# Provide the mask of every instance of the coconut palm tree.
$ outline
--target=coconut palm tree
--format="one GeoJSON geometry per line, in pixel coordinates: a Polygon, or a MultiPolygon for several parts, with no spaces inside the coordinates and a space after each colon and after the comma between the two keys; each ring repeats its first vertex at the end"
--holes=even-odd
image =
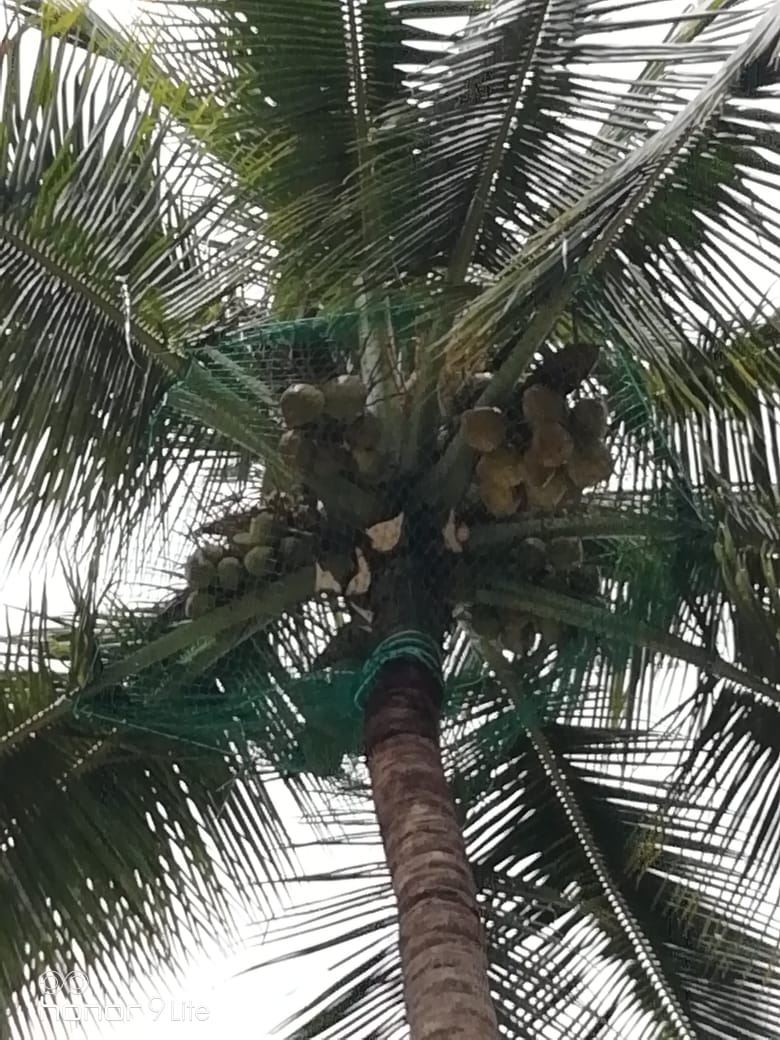
{"type": "Polygon", "coordinates": [[[325,845],[382,842],[376,864],[333,875],[342,893],[291,918],[290,934],[302,955],[326,924],[350,950],[336,983],[286,1024],[295,1037],[577,1037],[774,1037],[780,1008],[775,902],[778,853],[778,325],[771,299],[780,238],[776,216],[778,7],[717,1],[694,11],[547,1],[213,0],[180,8],[158,3],[129,38],[84,11],[31,2],[16,5],[2,48],[0,490],[16,557],[66,545],[74,613],[66,619],[33,602],[7,641],[0,703],[2,824],[0,970],[7,1034],[48,1021],[36,988],[42,971],[83,969],[109,994],[127,993],[127,977],[183,965],[187,945],[231,930],[242,907],[278,920],[283,886],[303,875],[274,792],[280,778],[325,845]],[[116,584],[154,569],[156,588],[116,584]]]}

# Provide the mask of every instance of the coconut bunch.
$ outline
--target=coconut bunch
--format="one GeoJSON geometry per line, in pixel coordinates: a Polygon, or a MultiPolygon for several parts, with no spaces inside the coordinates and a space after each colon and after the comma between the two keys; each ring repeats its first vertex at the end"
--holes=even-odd
{"type": "Polygon", "coordinates": [[[470,407],[462,413],[460,421],[464,441],[480,455],[475,470],[478,498],[491,517],[507,518],[522,510],[554,511],[578,500],[584,490],[607,480],[613,471],[613,462],[605,440],[609,420],[605,401],[599,398],[581,397],[572,403],[567,396],[577,391],[590,372],[597,356],[592,350],[578,350],[585,355],[577,365],[571,361],[572,348],[565,348],[537,370],[532,377],[519,387],[505,410],[494,407],[470,407]]]}
{"type": "Polygon", "coordinates": [[[241,525],[228,525],[229,534],[219,541],[213,540],[200,544],[185,564],[185,576],[189,593],[185,605],[186,616],[190,618],[200,617],[240,592],[313,560],[316,548],[315,518],[306,507],[280,498],[242,519],[241,525]]]}
{"type": "MultiPolygon", "coordinates": [[[[488,555],[480,559],[476,571],[481,577],[495,570],[504,581],[516,578],[559,592],[567,593],[578,598],[593,598],[598,596],[600,589],[600,575],[597,567],[586,562],[582,539],[569,537],[554,537],[547,539],[528,536],[513,546],[498,559],[493,559],[488,555]]],[[[555,619],[539,617],[525,612],[478,604],[472,610],[472,625],[476,633],[484,638],[496,641],[505,649],[521,655],[527,654],[538,646],[547,647],[561,642],[566,634],[565,628],[555,619]]]]}
{"type": "Polygon", "coordinates": [[[359,375],[343,374],[330,379],[319,385],[311,383],[296,383],[286,389],[280,398],[280,409],[287,429],[279,443],[284,462],[305,484],[307,473],[315,471],[324,478],[332,472],[351,479],[360,478],[369,483],[377,482],[385,470],[386,460],[382,451],[383,432],[379,417],[367,408],[367,388],[359,375]]]}

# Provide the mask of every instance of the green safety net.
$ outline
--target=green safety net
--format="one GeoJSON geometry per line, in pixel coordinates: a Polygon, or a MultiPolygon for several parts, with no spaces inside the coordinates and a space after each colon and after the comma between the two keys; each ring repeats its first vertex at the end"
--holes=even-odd
{"type": "Polygon", "coordinates": [[[269,761],[283,772],[337,773],[360,751],[363,709],[381,667],[397,659],[412,659],[442,678],[444,719],[467,726],[474,704],[496,703],[488,728],[508,739],[532,722],[564,716],[583,700],[600,667],[626,679],[613,695],[616,718],[650,657],[638,658],[636,633],[644,626],[665,633],[680,620],[691,581],[712,581],[712,545],[719,519],[711,501],[679,480],[664,425],[647,392],[647,371],[615,346],[581,343],[563,335],[535,363],[501,408],[480,406],[480,397],[501,360],[501,345],[485,355],[486,372],[440,373],[427,399],[420,389],[420,358],[436,334],[436,313],[427,305],[406,302],[351,313],[237,327],[190,349],[187,373],[171,386],[153,418],[156,434],[173,414],[213,431],[216,455],[225,462],[224,494],[192,526],[187,555],[169,595],[142,622],[129,613],[97,647],[95,672],[72,702],[75,724],[110,728],[185,754],[211,753],[269,761]],[[453,495],[442,493],[454,470],[462,482],[453,495]],[[409,450],[409,430],[420,434],[409,450]]]}

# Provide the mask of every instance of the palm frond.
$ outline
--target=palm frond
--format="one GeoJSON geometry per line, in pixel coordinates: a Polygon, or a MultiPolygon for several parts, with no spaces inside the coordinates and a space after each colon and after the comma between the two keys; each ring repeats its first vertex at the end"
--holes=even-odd
{"type": "MultiPolygon", "coordinates": [[[[45,969],[87,969],[103,1000],[128,999],[128,971],[139,976],[151,970],[179,973],[188,962],[189,941],[207,947],[221,936],[236,935],[237,924],[260,905],[269,913],[278,911],[283,878],[291,867],[290,844],[265,772],[221,754],[195,755],[185,745],[167,746],[151,734],[140,740],[111,722],[85,725],[73,711],[52,714],[46,709],[59,699],[73,704],[73,669],[67,669],[82,625],[55,626],[29,613],[26,630],[5,642],[4,669],[0,675],[0,726],[3,738],[0,763],[3,780],[0,885],[4,893],[0,977],[6,997],[0,1036],[28,1026],[34,1015],[48,1015],[41,1005],[38,978],[45,969]]],[[[149,621],[126,614],[99,623],[99,653],[110,658],[112,641],[149,621]]]]}
{"type": "Polygon", "coordinates": [[[76,524],[87,530],[101,518],[127,530],[153,504],[164,505],[178,486],[192,486],[186,467],[196,452],[225,446],[212,431],[231,434],[242,413],[208,387],[200,389],[199,425],[169,416],[156,421],[164,394],[192,365],[183,346],[214,323],[227,299],[253,268],[258,254],[235,238],[216,252],[239,200],[235,190],[192,192],[199,158],[176,128],[175,119],[94,46],[77,49],[55,35],[24,25],[5,40],[1,88],[4,117],[1,153],[3,199],[0,235],[4,260],[0,296],[3,377],[0,386],[0,495],[11,524],[20,528],[20,548],[28,548],[34,533],[55,535],[76,524]],[[28,87],[22,69],[32,72],[28,87]]]}

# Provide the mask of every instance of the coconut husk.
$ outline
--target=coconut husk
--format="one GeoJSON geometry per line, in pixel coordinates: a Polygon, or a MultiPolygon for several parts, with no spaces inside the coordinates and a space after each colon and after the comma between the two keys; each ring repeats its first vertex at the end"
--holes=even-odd
{"type": "Polygon", "coordinates": [[[280,405],[282,415],[287,426],[292,429],[296,429],[317,421],[321,418],[325,407],[325,397],[322,390],[309,383],[297,383],[287,388],[281,396],[280,405]]]}
{"type": "Polygon", "coordinates": [[[202,616],[208,613],[215,608],[216,602],[214,596],[207,592],[202,590],[196,590],[189,595],[185,603],[184,611],[187,618],[194,619],[202,616]]]}
{"type": "Polygon", "coordinates": [[[504,617],[501,636],[501,641],[505,649],[516,654],[525,655],[532,649],[535,639],[536,632],[532,619],[526,614],[518,612],[510,612],[504,617]]]}
{"type": "Polygon", "coordinates": [[[592,487],[609,479],[614,469],[614,464],[610,453],[605,444],[601,442],[584,446],[577,445],[566,465],[566,472],[569,479],[575,488],[583,489],[588,487],[592,487]]]}
{"type": "Polygon", "coordinates": [[[525,389],[522,394],[522,406],[523,416],[527,422],[533,426],[543,423],[551,422],[564,424],[567,419],[567,405],[564,396],[539,383],[525,389]]]}
{"type": "Polygon", "coordinates": [[[516,487],[525,481],[527,477],[523,456],[516,450],[505,446],[481,457],[476,468],[477,478],[480,484],[486,483],[506,487],[516,487]]]}
{"type": "Polygon", "coordinates": [[[470,447],[482,453],[490,453],[499,448],[505,442],[507,431],[507,419],[500,409],[492,407],[476,407],[465,411],[461,418],[461,428],[465,442],[470,447]]]}
{"type": "Polygon", "coordinates": [[[372,412],[367,411],[352,423],[345,432],[345,439],[352,448],[375,449],[380,445],[383,431],[381,421],[377,415],[372,412]]]}
{"type": "Polygon", "coordinates": [[[545,483],[535,484],[530,483],[525,486],[525,490],[529,509],[548,511],[556,509],[561,503],[568,490],[568,485],[564,475],[561,470],[553,471],[548,470],[549,476],[545,483]]]}
{"type": "Polygon", "coordinates": [[[515,487],[504,485],[495,484],[489,481],[480,481],[479,486],[480,499],[489,513],[496,518],[504,518],[513,515],[518,509],[521,503],[521,497],[515,487]]]}
{"type": "Polygon", "coordinates": [[[565,464],[572,456],[574,449],[574,441],[564,426],[556,422],[542,422],[534,427],[531,446],[526,454],[532,462],[549,469],[556,469],[565,464]]]}
{"type": "Polygon", "coordinates": [[[581,539],[576,538],[558,537],[550,540],[547,547],[549,562],[556,570],[566,571],[582,563],[583,557],[583,547],[581,539]]]}
{"type": "Polygon", "coordinates": [[[587,444],[602,441],[606,433],[608,420],[608,414],[605,402],[598,398],[585,398],[576,402],[571,411],[569,427],[576,442],[587,444]]]}
{"type": "Polygon", "coordinates": [[[269,573],[272,563],[273,551],[271,547],[266,545],[254,545],[246,554],[243,559],[243,565],[247,572],[254,577],[264,577],[269,573]]]}
{"type": "Polygon", "coordinates": [[[227,591],[235,591],[239,588],[244,576],[244,569],[241,560],[234,556],[225,556],[217,566],[217,576],[220,587],[227,591]]]}
{"type": "Polygon", "coordinates": [[[367,390],[359,375],[342,375],[323,384],[322,391],[324,398],[324,410],[325,414],[341,423],[351,423],[358,419],[364,412],[367,396],[367,390]]]}
{"type": "Polygon", "coordinates": [[[570,394],[580,386],[588,377],[596,365],[600,355],[600,349],[597,344],[569,344],[543,360],[531,374],[525,383],[525,387],[540,384],[563,395],[570,394]]]}
{"type": "Polygon", "coordinates": [[[215,565],[204,555],[202,551],[198,550],[188,559],[185,568],[185,574],[188,585],[195,590],[203,590],[216,583],[217,573],[215,565]]]}

